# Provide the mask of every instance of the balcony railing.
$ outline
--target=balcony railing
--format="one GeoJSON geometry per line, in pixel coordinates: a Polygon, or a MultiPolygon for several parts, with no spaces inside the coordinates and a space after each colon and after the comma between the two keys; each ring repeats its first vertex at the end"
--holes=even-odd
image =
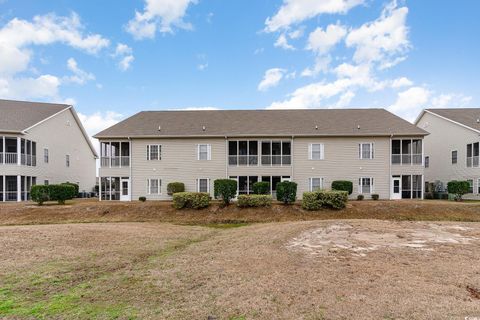
{"type": "Polygon", "coordinates": [[[36,156],[32,155],[25,154],[21,154],[21,164],[23,165],[32,166],[36,166],[36,156]]]}
{"type": "Polygon", "coordinates": [[[18,156],[16,152],[15,153],[9,152],[3,152],[5,153],[0,153],[0,164],[17,164],[18,162],[18,156]]]}
{"type": "Polygon", "coordinates": [[[113,157],[101,157],[101,167],[105,168],[112,167],[112,168],[117,167],[129,167],[130,165],[130,157],[128,156],[115,156],[113,157]]]}
{"type": "Polygon", "coordinates": [[[412,165],[420,165],[423,163],[422,160],[422,154],[392,154],[391,156],[391,160],[392,164],[412,165]]]}
{"type": "Polygon", "coordinates": [[[479,167],[480,161],[480,157],[478,156],[474,156],[472,157],[467,157],[467,167],[479,167]]]}
{"type": "MultiPolygon", "coordinates": [[[[255,155],[231,155],[228,157],[230,166],[259,166],[259,156],[255,155]]],[[[262,166],[271,166],[269,165],[278,166],[282,166],[291,165],[291,155],[262,155],[260,157],[262,166]]]]}

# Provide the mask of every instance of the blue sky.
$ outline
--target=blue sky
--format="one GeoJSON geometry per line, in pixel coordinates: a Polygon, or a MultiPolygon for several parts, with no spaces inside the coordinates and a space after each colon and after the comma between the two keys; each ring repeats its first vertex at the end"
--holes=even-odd
{"type": "Polygon", "coordinates": [[[478,40],[480,1],[471,0],[455,1],[419,0],[415,1],[333,0],[148,0],[120,1],[0,0],[0,98],[73,103],[91,134],[141,110],[204,108],[230,109],[383,107],[411,121],[423,107],[459,107],[478,106],[480,44],[478,40]]]}

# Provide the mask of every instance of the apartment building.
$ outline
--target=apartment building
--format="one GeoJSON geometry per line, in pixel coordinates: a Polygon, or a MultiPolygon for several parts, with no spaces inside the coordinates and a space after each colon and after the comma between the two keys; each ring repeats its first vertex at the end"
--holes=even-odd
{"type": "Polygon", "coordinates": [[[79,184],[80,191],[90,192],[96,183],[95,169],[97,154],[73,107],[69,105],[5,100],[0,100],[0,202],[11,201],[20,201],[30,199],[30,189],[33,184],[50,184],[66,182],[73,182],[79,184]]]}
{"type": "Polygon", "coordinates": [[[135,200],[142,195],[151,200],[161,200],[172,199],[167,193],[167,183],[176,181],[183,182],[187,190],[213,193],[213,180],[221,178],[237,179],[239,195],[251,193],[253,182],[268,181],[274,196],[277,182],[288,180],[298,182],[298,194],[300,198],[304,191],[330,188],[333,180],[351,180],[355,186],[352,198],[362,193],[368,198],[374,193],[385,199],[400,199],[423,198],[423,140],[427,132],[383,109],[326,109],[322,110],[239,110],[205,111],[149,111],[141,112],[95,135],[100,141],[101,158],[100,179],[101,200],[135,200]]]}
{"type": "Polygon", "coordinates": [[[425,138],[425,180],[429,182],[441,181],[444,187],[450,180],[465,180],[470,182],[470,192],[469,197],[480,198],[480,108],[467,108],[455,109],[427,109],[421,112],[415,123],[420,128],[430,133],[425,138]]]}

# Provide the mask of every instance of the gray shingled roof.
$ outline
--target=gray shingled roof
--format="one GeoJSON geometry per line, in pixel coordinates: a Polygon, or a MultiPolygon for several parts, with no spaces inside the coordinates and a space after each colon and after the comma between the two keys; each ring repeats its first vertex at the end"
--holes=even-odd
{"type": "Polygon", "coordinates": [[[4,100],[0,100],[0,132],[21,132],[26,129],[55,114],[69,107],[68,105],[62,104],[41,103],[20,101],[4,100]]]}
{"type": "Polygon", "coordinates": [[[383,109],[309,109],[307,110],[225,110],[203,111],[146,111],[138,113],[127,119],[95,135],[96,138],[145,137],[217,136],[302,136],[377,136],[402,135],[424,135],[428,133],[403,119],[383,109]]]}
{"type": "Polygon", "coordinates": [[[480,108],[451,108],[447,109],[425,109],[428,111],[433,113],[464,125],[476,130],[480,131],[480,108]]]}

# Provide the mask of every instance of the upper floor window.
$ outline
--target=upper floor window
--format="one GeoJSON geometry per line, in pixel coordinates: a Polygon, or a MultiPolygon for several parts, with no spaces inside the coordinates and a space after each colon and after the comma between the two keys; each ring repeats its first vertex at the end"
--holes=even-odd
{"type": "Polygon", "coordinates": [[[429,168],[429,156],[426,156],[425,159],[425,168],[429,168]]]}
{"type": "Polygon", "coordinates": [[[373,159],[374,157],[374,144],[372,143],[360,143],[359,146],[359,158],[362,159],[373,159]]]}
{"type": "Polygon", "coordinates": [[[323,178],[315,177],[313,178],[309,178],[309,191],[314,191],[323,189],[323,184],[324,180],[323,178]]]}
{"type": "Polygon", "coordinates": [[[123,142],[101,142],[101,146],[100,150],[101,156],[101,167],[120,167],[124,166],[128,167],[130,164],[130,142],[125,141],[123,142]]]}
{"type": "Polygon", "coordinates": [[[458,153],[455,149],[455,151],[452,151],[451,154],[451,160],[452,164],[457,164],[458,158],[458,153]]]}
{"type": "Polygon", "coordinates": [[[229,141],[228,145],[229,165],[256,166],[258,165],[258,158],[259,142],[252,140],[250,141],[246,140],[240,141],[229,141]]]}
{"type": "Polygon", "coordinates": [[[49,163],[49,150],[48,148],[44,148],[44,163],[49,163]]]}
{"type": "Polygon", "coordinates": [[[161,179],[154,179],[151,178],[147,179],[147,194],[154,195],[162,194],[161,193],[161,179]]]}
{"type": "Polygon", "coordinates": [[[66,167],[70,167],[70,155],[66,155],[66,167]]]}
{"type": "Polygon", "coordinates": [[[392,139],[391,154],[391,160],[392,164],[398,164],[409,165],[413,164],[415,165],[422,164],[422,139],[392,139]]]}
{"type": "Polygon", "coordinates": [[[318,143],[314,143],[309,145],[309,160],[323,160],[324,158],[324,144],[318,143]]]}
{"type": "Polygon", "coordinates": [[[197,160],[211,160],[211,145],[209,144],[201,144],[197,145],[197,160]]]}
{"type": "Polygon", "coordinates": [[[467,155],[466,153],[467,164],[466,162],[467,167],[479,167],[479,142],[475,143],[467,144],[467,155]]]}
{"type": "Polygon", "coordinates": [[[147,160],[161,160],[161,145],[151,144],[149,145],[147,145],[147,160]]]}
{"type": "Polygon", "coordinates": [[[291,141],[262,141],[261,146],[262,144],[262,162],[261,160],[262,165],[291,165],[291,141]]]}
{"type": "Polygon", "coordinates": [[[359,193],[362,194],[368,194],[373,193],[373,178],[369,177],[361,177],[363,178],[359,178],[359,193]]]}

